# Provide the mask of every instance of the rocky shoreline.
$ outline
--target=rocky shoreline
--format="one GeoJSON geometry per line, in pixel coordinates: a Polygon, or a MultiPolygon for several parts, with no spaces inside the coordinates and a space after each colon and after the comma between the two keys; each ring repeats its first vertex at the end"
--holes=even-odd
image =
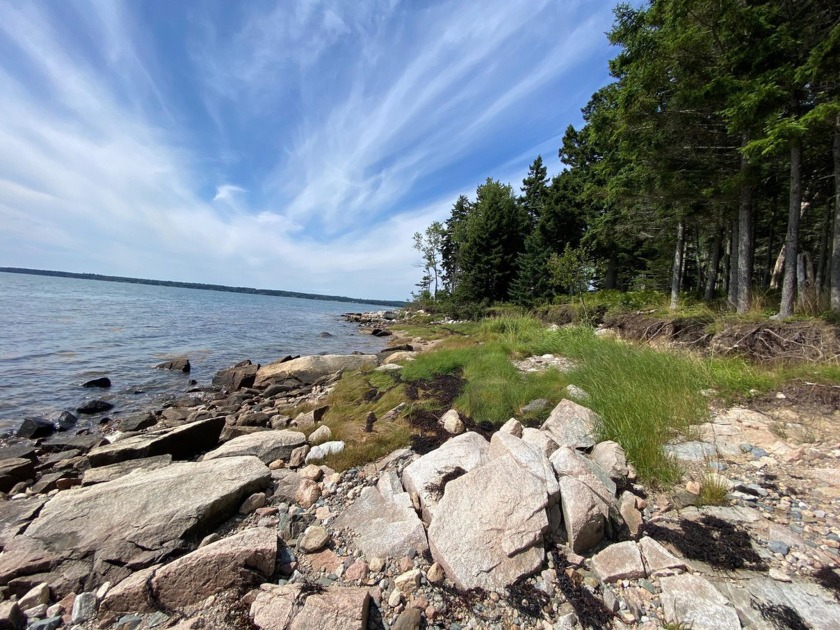
{"type": "MultiPolygon", "coordinates": [[[[638,484],[619,444],[594,439],[598,417],[585,406],[585,392],[572,389],[540,427],[524,427],[514,418],[489,438],[468,430],[453,409],[439,420],[452,437],[423,456],[403,448],[376,462],[337,473],[322,462],[345,447],[322,421],[328,396],[344,373],[359,369],[395,370],[420,347],[399,337],[379,355],[324,355],[283,359],[263,367],[244,362],[216,374],[214,387],[152,412],[114,420],[106,435],[33,435],[0,446],[0,628],[44,630],[54,628],[401,628],[660,628],[840,628],[840,520],[840,444],[833,429],[834,410],[805,415],[786,397],[763,409],[719,408],[688,442],[668,446],[689,472],[684,488],[662,495],[638,484]],[[727,506],[703,505],[701,486],[713,482],[724,488],[727,506]]],[[[390,318],[360,315],[353,321],[387,334],[390,318]]],[[[563,357],[537,357],[527,369],[562,363],[563,357]]]]}

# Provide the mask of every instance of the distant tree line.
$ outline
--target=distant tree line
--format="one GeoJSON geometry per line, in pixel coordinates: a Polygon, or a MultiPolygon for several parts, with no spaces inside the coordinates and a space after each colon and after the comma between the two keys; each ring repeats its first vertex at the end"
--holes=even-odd
{"type": "Polygon", "coordinates": [[[739,314],[748,311],[757,291],[778,301],[780,316],[790,316],[795,310],[840,309],[840,4],[833,0],[653,0],[641,8],[618,4],[608,40],[620,49],[609,65],[613,81],[594,94],[583,110],[584,126],[567,128],[558,154],[566,168],[551,178],[538,155],[519,188],[489,179],[478,187],[474,198],[458,197],[447,220],[415,235],[415,245],[422,254],[424,273],[418,295],[426,299],[474,303],[509,301],[528,306],[548,302],[586,281],[586,288],[670,290],[672,308],[677,308],[681,294],[691,292],[707,300],[725,298],[739,314]]]}
{"type": "Polygon", "coordinates": [[[328,301],[345,302],[384,306],[400,307],[404,306],[406,302],[354,298],[341,296],[314,294],[279,290],[261,289],[210,284],[155,280],[85,273],[81,273],[9,267],[0,267],[0,272],[58,277],[149,285],[239,293],[328,301]]]}

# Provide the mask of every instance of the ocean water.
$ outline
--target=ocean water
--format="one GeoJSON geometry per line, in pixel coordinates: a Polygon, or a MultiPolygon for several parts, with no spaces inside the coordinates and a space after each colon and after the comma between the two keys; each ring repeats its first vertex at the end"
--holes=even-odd
{"type": "MultiPolygon", "coordinates": [[[[342,321],[340,313],[387,309],[370,305],[87,280],[4,273],[0,272],[0,433],[16,428],[23,418],[74,409],[87,399],[100,398],[116,404],[110,415],[117,416],[149,408],[190,388],[189,379],[196,379],[201,386],[209,384],[215,372],[247,358],[262,365],[291,354],[377,352],[385,345],[381,339],[359,333],[356,326],[342,321]],[[182,356],[191,359],[192,371],[189,375],[152,368],[157,363],[182,356]],[[113,381],[111,389],[87,389],[80,386],[84,381],[106,375],[113,381]]],[[[80,416],[81,423],[99,421],[80,416]]]]}

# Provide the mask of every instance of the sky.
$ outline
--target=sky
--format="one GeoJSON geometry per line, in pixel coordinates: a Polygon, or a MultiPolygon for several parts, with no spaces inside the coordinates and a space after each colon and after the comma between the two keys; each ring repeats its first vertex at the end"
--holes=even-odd
{"type": "Polygon", "coordinates": [[[612,23],[613,0],[484,0],[480,1],[318,0],[163,2],[148,0],[0,0],[0,265],[333,294],[376,299],[406,299],[422,274],[411,234],[447,217],[458,194],[471,196],[488,176],[519,187],[532,160],[541,153],[552,175],[562,169],[557,154],[566,126],[581,124],[580,108],[608,79],[607,61],[615,54],[604,35],[612,23]]]}

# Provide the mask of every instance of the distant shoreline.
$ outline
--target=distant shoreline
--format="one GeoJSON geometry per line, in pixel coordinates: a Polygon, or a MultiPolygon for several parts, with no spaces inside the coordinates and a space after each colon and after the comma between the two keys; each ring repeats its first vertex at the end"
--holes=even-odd
{"type": "Polygon", "coordinates": [[[42,276],[61,277],[80,279],[173,287],[179,288],[209,290],[214,291],[298,298],[316,300],[354,303],[396,307],[403,307],[406,303],[402,301],[376,300],[372,299],[354,298],[344,296],[326,295],[278,290],[260,289],[209,284],[145,279],[86,273],[80,273],[10,267],[0,267],[0,272],[42,276]]]}

